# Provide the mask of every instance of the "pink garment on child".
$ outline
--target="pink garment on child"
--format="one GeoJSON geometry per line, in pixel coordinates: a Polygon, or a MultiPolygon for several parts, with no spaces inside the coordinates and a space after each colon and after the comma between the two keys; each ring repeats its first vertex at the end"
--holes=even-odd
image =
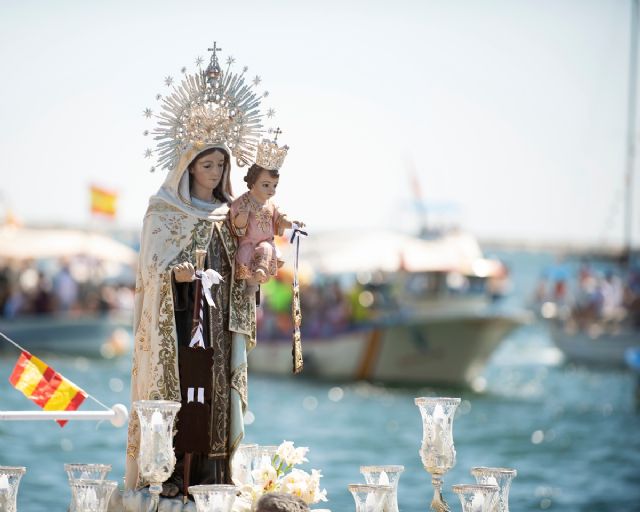
{"type": "Polygon", "coordinates": [[[237,266],[235,275],[237,279],[247,279],[253,277],[254,272],[259,268],[263,269],[267,275],[276,276],[278,265],[276,250],[273,237],[278,230],[278,223],[282,216],[276,205],[269,201],[261,205],[251,197],[248,191],[238,198],[232,202],[230,209],[232,227],[239,239],[238,249],[236,255],[237,266]],[[246,228],[239,229],[233,225],[233,221],[239,212],[249,212],[249,219],[246,228]]]}

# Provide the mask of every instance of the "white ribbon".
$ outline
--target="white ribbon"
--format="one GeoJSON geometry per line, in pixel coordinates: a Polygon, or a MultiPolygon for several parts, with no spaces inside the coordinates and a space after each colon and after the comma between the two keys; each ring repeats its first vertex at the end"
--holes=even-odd
{"type": "Polygon", "coordinates": [[[204,388],[200,387],[196,388],[192,387],[189,387],[187,391],[188,391],[187,396],[187,402],[190,403],[196,401],[196,397],[195,395],[197,389],[197,402],[204,404],[204,388]]]}
{"type": "Polygon", "coordinates": [[[203,330],[201,326],[200,325],[190,343],[190,347],[198,346],[204,348],[205,346],[203,336],[203,330]]]}
{"type": "Polygon", "coordinates": [[[208,269],[204,271],[196,271],[196,279],[200,279],[202,283],[202,288],[207,302],[209,306],[216,307],[211,294],[211,288],[214,284],[218,284],[223,281],[222,277],[219,273],[212,269],[208,269]]]}

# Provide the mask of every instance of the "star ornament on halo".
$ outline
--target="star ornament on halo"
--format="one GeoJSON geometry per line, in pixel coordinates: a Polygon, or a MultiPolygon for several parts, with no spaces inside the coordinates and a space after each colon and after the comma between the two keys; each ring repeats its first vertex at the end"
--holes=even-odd
{"type": "Polygon", "coordinates": [[[169,76],[167,76],[164,80],[165,85],[168,87],[172,85],[174,80],[173,77],[169,76]]]}
{"type": "Polygon", "coordinates": [[[145,110],[144,108],[143,114],[145,118],[149,118],[151,117],[153,113],[151,109],[150,108],[146,108],[145,110]]]}
{"type": "Polygon", "coordinates": [[[203,58],[199,56],[199,57],[196,58],[195,65],[199,67],[203,64],[204,60],[203,58]]]}

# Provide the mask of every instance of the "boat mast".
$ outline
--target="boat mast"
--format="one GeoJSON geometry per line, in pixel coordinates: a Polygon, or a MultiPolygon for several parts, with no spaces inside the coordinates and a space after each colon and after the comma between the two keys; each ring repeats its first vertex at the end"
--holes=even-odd
{"type": "Polygon", "coordinates": [[[630,46],[629,75],[628,102],[627,145],[627,151],[625,181],[625,195],[624,248],[625,255],[628,263],[630,263],[632,244],[632,220],[633,210],[632,206],[633,196],[633,179],[636,153],[635,148],[636,108],[638,44],[638,28],[639,0],[631,0],[631,9],[630,46]]]}

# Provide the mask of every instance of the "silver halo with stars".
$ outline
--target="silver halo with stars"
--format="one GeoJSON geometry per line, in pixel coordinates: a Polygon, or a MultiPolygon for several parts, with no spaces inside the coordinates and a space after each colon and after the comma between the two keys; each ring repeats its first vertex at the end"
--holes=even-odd
{"type": "MultiPolygon", "coordinates": [[[[261,136],[265,133],[262,122],[265,115],[259,107],[269,93],[258,93],[257,88],[261,82],[260,76],[251,79],[246,76],[246,66],[239,74],[231,70],[235,60],[231,55],[226,59],[224,71],[219,65],[217,53],[220,49],[214,43],[213,53],[208,67],[202,70],[201,65],[205,60],[200,57],[195,61],[199,69],[193,73],[186,72],[186,68],[181,69],[182,79],[180,83],[175,83],[173,77],[167,76],[163,82],[172,92],[158,96],[160,103],[157,113],[148,107],[143,113],[146,118],[157,118],[157,126],[150,131],[157,143],[155,150],[147,149],[143,155],[147,158],[155,154],[158,168],[172,169],[178,162],[182,153],[191,147],[219,143],[226,144],[239,166],[249,165],[254,161],[261,136]]],[[[274,109],[269,109],[265,116],[273,117],[274,109]]]]}

